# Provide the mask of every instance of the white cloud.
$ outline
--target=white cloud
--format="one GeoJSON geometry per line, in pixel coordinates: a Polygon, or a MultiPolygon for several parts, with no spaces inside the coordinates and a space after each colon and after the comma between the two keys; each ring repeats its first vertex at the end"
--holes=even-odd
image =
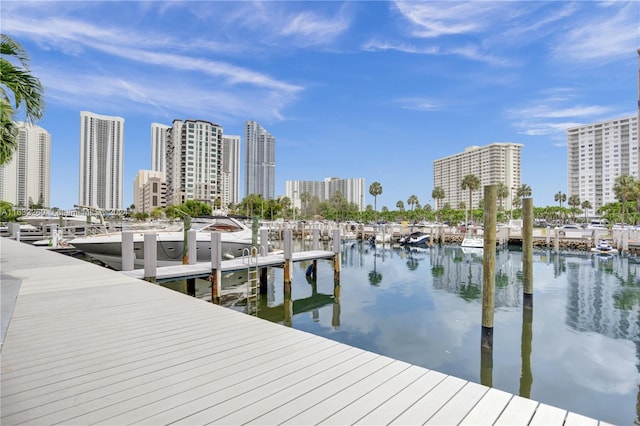
{"type": "Polygon", "coordinates": [[[640,2],[612,2],[592,13],[585,18],[575,23],[569,31],[560,33],[560,38],[552,52],[555,58],[564,62],[595,62],[600,63],[623,57],[633,56],[640,40],[640,2]]]}

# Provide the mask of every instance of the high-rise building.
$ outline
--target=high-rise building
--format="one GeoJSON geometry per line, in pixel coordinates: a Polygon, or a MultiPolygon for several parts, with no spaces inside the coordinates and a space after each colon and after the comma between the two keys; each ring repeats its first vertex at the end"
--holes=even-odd
{"type": "Polygon", "coordinates": [[[150,215],[152,214],[154,209],[166,206],[166,184],[162,177],[150,177],[141,189],[141,199],[142,207],[141,212],[150,215]]]}
{"type": "Polygon", "coordinates": [[[245,196],[253,194],[261,195],[265,199],[273,199],[275,195],[275,138],[255,121],[245,121],[245,196]]]}
{"type": "Polygon", "coordinates": [[[203,120],[183,120],[174,120],[167,134],[166,163],[166,177],[167,205],[179,205],[188,200],[196,200],[206,202],[213,206],[221,195],[221,160],[223,127],[203,120]]]}
{"type": "Polygon", "coordinates": [[[123,209],[123,156],[124,134],[124,119],[120,117],[101,115],[81,110],[80,141],[79,190],[78,204],[83,206],[96,207],[103,209],[123,209]]]}
{"type": "Polygon", "coordinates": [[[239,186],[240,152],[240,136],[230,135],[223,135],[222,140],[222,206],[225,207],[231,204],[239,204],[239,186]]]}
{"type": "Polygon", "coordinates": [[[517,189],[521,184],[521,154],[522,144],[512,143],[493,143],[482,147],[474,146],[466,148],[464,152],[433,161],[434,173],[434,187],[440,187],[444,190],[445,198],[438,201],[438,207],[442,208],[446,202],[453,208],[457,208],[463,202],[467,208],[477,208],[480,200],[484,197],[483,186],[504,183],[510,190],[510,195],[504,199],[504,208],[510,211],[513,198],[517,189]],[[471,206],[468,206],[469,200],[469,191],[462,188],[462,182],[465,176],[470,174],[474,175],[480,179],[480,190],[472,192],[471,206]]]}
{"type": "MultiPolygon", "coordinates": [[[[150,213],[151,211],[149,205],[145,205],[145,194],[149,197],[150,190],[147,186],[148,182],[152,179],[156,182],[164,182],[164,173],[162,172],[151,170],[139,170],[134,180],[133,193],[133,203],[135,207],[135,211],[139,213],[150,213]]],[[[148,200],[149,204],[153,204],[153,208],[164,206],[166,202],[165,198],[166,192],[166,186],[164,186],[164,193],[161,187],[156,186],[155,191],[153,191],[156,196],[162,195],[162,197],[156,199],[156,203],[152,203],[152,199],[148,200]]]]}
{"type": "Polygon", "coordinates": [[[165,173],[166,155],[166,150],[167,130],[171,127],[166,125],[157,123],[151,123],[151,141],[152,157],[151,170],[165,173]]]}
{"type": "Polygon", "coordinates": [[[639,178],[638,145],[638,116],[631,116],[574,127],[567,129],[567,197],[578,195],[581,202],[589,201],[593,208],[585,213],[590,215],[605,204],[617,201],[613,189],[616,178],[622,175],[629,175],[635,178],[639,178]]]}
{"type": "Polygon", "coordinates": [[[37,205],[44,207],[50,207],[50,152],[51,136],[46,130],[39,126],[23,122],[17,122],[18,133],[17,138],[17,148],[12,157],[11,161],[4,165],[0,166],[0,200],[7,201],[15,206],[28,208],[37,205]]]}
{"type": "Polygon", "coordinates": [[[285,193],[287,197],[291,199],[293,208],[301,209],[304,207],[302,202],[303,194],[307,194],[311,200],[316,196],[319,202],[329,200],[338,192],[343,196],[348,203],[352,203],[356,205],[360,211],[364,211],[365,193],[365,178],[359,178],[343,179],[336,177],[325,178],[323,181],[285,181],[285,193]]]}

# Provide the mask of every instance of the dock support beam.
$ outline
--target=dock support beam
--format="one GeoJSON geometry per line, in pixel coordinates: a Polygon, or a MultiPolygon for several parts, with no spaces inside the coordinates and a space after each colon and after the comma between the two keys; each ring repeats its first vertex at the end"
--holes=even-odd
{"type": "Polygon", "coordinates": [[[197,260],[197,249],[196,230],[191,229],[187,231],[187,255],[186,264],[196,264],[197,260]]]}
{"type": "Polygon", "coordinates": [[[533,203],[533,198],[523,198],[523,244],[522,248],[523,258],[523,304],[526,309],[527,306],[532,307],[533,287],[533,203]]]}
{"type": "Polygon", "coordinates": [[[292,282],[292,230],[288,229],[284,231],[284,239],[283,243],[284,255],[284,279],[285,285],[292,282]]]}
{"type": "Polygon", "coordinates": [[[269,244],[268,229],[260,229],[259,237],[260,239],[260,245],[258,255],[263,256],[264,256],[268,255],[269,249],[269,244]]]}
{"type": "Polygon", "coordinates": [[[211,232],[211,277],[210,275],[212,302],[218,305],[220,298],[221,269],[220,271],[221,263],[221,234],[218,232],[211,232]]]}
{"type": "Polygon", "coordinates": [[[148,232],[144,234],[144,279],[151,282],[156,282],[157,270],[157,245],[156,241],[157,237],[155,232],[148,232]]]}
{"type": "Polygon", "coordinates": [[[134,269],[134,260],[135,256],[134,247],[134,232],[128,230],[122,232],[122,248],[121,252],[122,260],[122,271],[130,271],[134,269]]]}
{"type": "Polygon", "coordinates": [[[496,231],[497,213],[496,209],[497,193],[497,185],[488,185],[484,187],[485,214],[484,215],[484,231],[483,267],[482,274],[483,279],[482,304],[482,347],[488,347],[492,348],[493,344],[494,295],[495,283],[496,238],[496,231]]]}
{"type": "Polygon", "coordinates": [[[337,279],[339,282],[339,278],[341,270],[340,242],[341,238],[339,229],[333,230],[332,240],[332,244],[334,255],[333,261],[334,273],[334,279],[337,279]]]}

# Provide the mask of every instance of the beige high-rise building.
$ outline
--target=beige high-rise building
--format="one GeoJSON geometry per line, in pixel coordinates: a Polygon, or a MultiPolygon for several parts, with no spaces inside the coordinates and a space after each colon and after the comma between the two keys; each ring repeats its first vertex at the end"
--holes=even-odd
{"type": "Polygon", "coordinates": [[[521,154],[522,144],[512,143],[493,143],[482,147],[474,146],[466,148],[464,152],[433,161],[434,173],[434,187],[440,187],[444,190],[445,198],[439,201],[438,207],[442,208],[447,202],[452,208],[458,208],[461,202],[468,208],[478,208],[480,199],[484,197],[483,187],[487,185],[503,183],[510,189],[510,195],[504,199],[504,209],[510,210],[515,192],[521,184],[521,154]],[[471,174],[477,176],[480,181],[480,188],[472,193],[471,207],[469,205],[469,191],[462,188],[462,182],[465,176],[471,174]]]}
{"type": "Polygon", "coordinates": [[[51,135],[41,127],[23,122],[17,122],[18,133],[17,140],[17,149],[13,154],[11,161],[4,165],[0,166],[0,200],[7,201],[18,207],[30,208],[34,205],[39,205],[46,208],[50,207],[50,153],[51,135]]]}
{"type": "Polygon", "coordinates": [[[133,203],[135,207],[135,211],[139,213],[145,213],[149,214],[154,207],[163,207],[166,203],[166,185],[164,185],[164,173],[152,170],[139,170],[134,180],[133,195],[133,203]],[[149,183],[152,179],[155,183],[160,183],[160,186],[157,185],[149,187],[149,183]],[[160,198],[156,198],[155,203],[152,194],[160,198]]]}
{"type": "Polygon", "coordinates": [[[567,129],[567,196],[578,195],[581,202],[588,200],[593,208],[585,213],[592,216],[596,210],[603,205],[617,201],[613,189],[616,178],[622,175],[628,175],[639,178],[638,145],[638,116],[630,116],[621,118],[573,127],[567,129]]]}
{"type": "Polygon", "coordinates": [[[168,205],[179,205],[188,200],[196,200],[215,205],[217,199],[221,197],[222,136],[223,128],[216,124],[202,120],[181,120],[175,119],[167,135],[166,168],[165,176],[167,196],[166,201],[168,205]]]}

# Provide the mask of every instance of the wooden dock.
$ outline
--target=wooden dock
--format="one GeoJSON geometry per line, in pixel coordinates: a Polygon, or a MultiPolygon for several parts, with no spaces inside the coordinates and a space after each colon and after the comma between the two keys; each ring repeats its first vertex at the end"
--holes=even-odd
{"type": "Polygon", "coordinates": [[[3,316],[9,316],[1,354],[1,425],[30,424],[44,425],[131,424],[143,425],[180,424],[408,424],[599,425],[596,420],[470,382],[246,315],[86,262],[3,238],[1,242],[0,261],[2,278],[3,316]],[[9,297],[15,304],[7,309],[4,298],[9,297]]]}
{"type": "MultiPolygon", "coordinates": [[[[164,282],[178,279],[205,278],[211,275],[212,269],[211,262],[200,262],[195,264],[187,265],[165,266],[156,268],[156,282],[164,282]]],[[[239,258],[221,261],[220,273],[244,270],[250,268],[279,267],[285,265],[285,258],[283,253],[279,253],[262,256],[239,258]]],[[[328,259],[333,259],[336,254],[330,251],[312,250],[314,251],[296,252],[292,253],[292,262],[296,262],[309,260],[328,259]]],[[[121,273],[133,278],[144,279],[144,269],[137,269],[130,271],[121,271],[121,273]]]]}

